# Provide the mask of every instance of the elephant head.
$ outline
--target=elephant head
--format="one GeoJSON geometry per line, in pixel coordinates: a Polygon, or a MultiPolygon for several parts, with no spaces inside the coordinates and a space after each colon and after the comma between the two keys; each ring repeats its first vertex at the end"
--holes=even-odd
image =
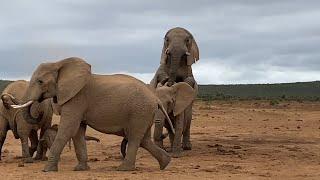
{"type": "Polygon", "coordinates": [[[41,119],[41,115],[36,118],[34,118],[30,112],[30,105],[36,102],[42,102],[44,99],[53,98],[54,103],[57,103],[60,107],[67,102],[79,92],[87,83],[90,77],[91,73],[91,66],[81,59],[79,58],[69,58],[62,60],[55,63],[44,63],[38,66],[31,78],[29,86],[27,90],[23,99],[24,104],[20,105],[13,106],[11,107],[18,108],[23,108],[23,116],[27,122],[33,124],[37,124],[41,119]]]}
{"type": "MultiPolygon", "coordinates": [[[[157,87],[155,91],[155,92],[157,96],[161,101],[163,105],[167,112],[175,117],[184,112],[185,109],[191,104],[194,99],[194,91],[192,87],[186,83],[184,82],[180,82],[175,84],[170,87],[166,86],[157,87]]],[[[157,112],[155,116],[155,124],[154,137],[155,141],[160,147],[163,145],[158,143],[162,141],[162,136],[163,136],[162,132],[164,124],[165,118],[162,112],[157,112]]]]}
{"type": "Polygon", "coordinates": [[[13,95],[5,93],[3,94],[2,94],[0,98],[1,98],[3,105],[6,109],[9,109],[11,105],[16,105],[20,103],[18,101],[13,95]]]}
{"type": "Polygon", "coordinates": [[[170,67],[169,74],[169,82],[171,86],[175,81],[176,83],[176,76],[179,66],[184,65],[190,66],[198,60],[199,60],[199,50],[196,42],[192,34],[184,28],[177,27],[172,29],[167,32],[164,38],[164,43],[161,56],[161,64],[167,65],[170,67]]]}

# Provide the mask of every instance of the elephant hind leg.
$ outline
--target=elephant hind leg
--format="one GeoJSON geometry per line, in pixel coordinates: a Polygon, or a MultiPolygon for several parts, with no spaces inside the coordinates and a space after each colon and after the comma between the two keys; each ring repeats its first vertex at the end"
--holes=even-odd
{"type": "Polygon", "coordinates": [[[155,144],[154,143],[151,139],[151,135],[150,128],[141,142],[141,147],[142,147],[147,150],[147,151],[151,153],[152,156],[156,158],[159,163],[160,167],[161,170],[165,169],[170,162],[171,160],[171,158],[167,152],[159,147],[155,144]]]}

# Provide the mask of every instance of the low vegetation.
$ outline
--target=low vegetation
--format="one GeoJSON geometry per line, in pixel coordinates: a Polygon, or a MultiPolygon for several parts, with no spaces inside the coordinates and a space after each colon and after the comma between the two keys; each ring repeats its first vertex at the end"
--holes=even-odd
{"type": "MultiPolygon", "coordinates": [[[[306,101],[320,101],[320,81],[314,81],[312,82],[303,82],[291,83],[269,84],[250,84],[228,85],[199,85],[199,91],[198,98],[202,100],[208,101],[213,100],[276,100],[278,101],[285,100],[306,101]]],[[[272,104],[276,104],[275,101],[273,101],[272,104]]]]}
{"type": "MultiPolygon", "coordinates": [[[[308,101],[320,101],[320,81],[315,81],[311,82],[284,83],[276,84],[250,84],[228,85],[199,85],[199,91],[198,98],[205,101],[220,100],[270,100],[270,104],[275,105],[280,101],[285,100],[294,100],[299,102],[308,101]]],[[[5,87],[13,81],[0,80],[0,92],[2,92],[5,87]]]]}

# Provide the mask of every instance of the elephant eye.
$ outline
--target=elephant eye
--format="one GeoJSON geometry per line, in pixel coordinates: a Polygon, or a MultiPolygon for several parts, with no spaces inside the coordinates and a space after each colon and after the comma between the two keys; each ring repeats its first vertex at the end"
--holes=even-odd
{"type": "Polygon", "coordinates": [[[37,83],[40,85],[44,84],[43,83],[43,81],[39,79],[38,78],[37,83]]]}

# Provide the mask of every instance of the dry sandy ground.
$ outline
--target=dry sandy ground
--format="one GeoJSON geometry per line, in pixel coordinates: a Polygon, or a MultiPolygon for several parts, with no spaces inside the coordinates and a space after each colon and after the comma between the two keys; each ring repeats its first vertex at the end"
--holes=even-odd
{"type": "Polygon", "coordinates": [[[91,171],[77,172],[71,171],[76,164],[76,159],[73,149],[65,148],[59,166],[59,172],[47,173],[40,172],[46,162],[38,162],[31,164],[25,164],[23,168],[17,166],[21,160],[17,158],[21,153],[19,140],[14,140],[11,131],[4,147],[3,159],[0,163],[0,179],[118,179],[320,179],[320,141],[319,137],[320,127],[320,103],[308,103],[284,102],[276,106],[270,106],[268,102],[241,101],[237,102],[215,102],[210,103],[196,102],[192,127],[192,135],[193,149],[183,153],[183,157],[172,160],[166,170],[160,171],[157,162],[144,150],[139,150],[136,164],[137,170],[133,172],[119,172],[115,170],[121,161],[119,150],[120,138],[115,136],[102,134],[93,130],[89,129],[87,134],[101,138],[101,143],[88,142],[88,154],[90,161],[91,171]]]}

